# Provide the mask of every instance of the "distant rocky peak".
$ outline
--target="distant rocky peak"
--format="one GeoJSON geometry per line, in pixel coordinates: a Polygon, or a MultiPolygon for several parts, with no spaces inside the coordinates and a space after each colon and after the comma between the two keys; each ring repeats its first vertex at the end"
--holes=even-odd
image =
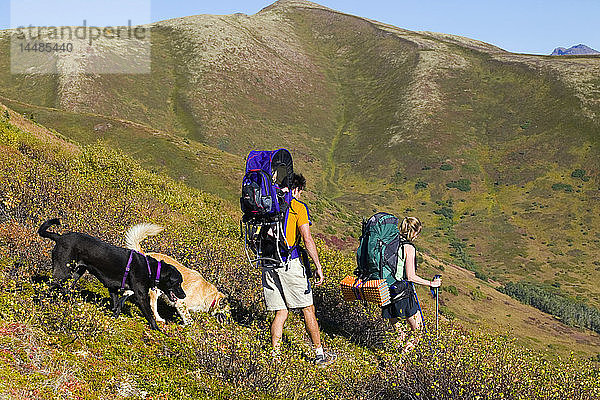
{"type": "Polygon", "coordinates": [[[578,44],[567,49],[562,47],[555,48],[551,55],[583,55],[600,54],[599,52],[583,44],[578,44]]]}

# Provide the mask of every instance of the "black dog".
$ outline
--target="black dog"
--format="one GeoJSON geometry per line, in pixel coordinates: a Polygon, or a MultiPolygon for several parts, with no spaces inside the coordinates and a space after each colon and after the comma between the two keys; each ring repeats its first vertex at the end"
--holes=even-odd
{"type": "MultiPolygon", "coordinates": [[[[59,219],[52,219],[43,223],[37,232],[41,236],[57,242],[52,252],[53,274],[54,285],[61,287],[67,279],[72,278],[77,281],[86,270],[96,277],[107,287],[112,299],[115,316],[119,314],[122,305],[129,295],[119,298],[119,294],[126,268],[131,257],[130,269],[125,280],[125,287],[133,297],[153,329],[159,330],[150,306],[149,289],[154,286],[155,278],[158,268],[158,261],[151,257],[146,258],[140,254],[124,248],[114,246],[99,239],[82,233],[70,232],[62,235],[46,231],[51,225],[60,225],[59,219]],[[150,267],[152,276],[149,276],[148,263],[150,267]]],[[[156,286],[166,294],[175,302],[178,298],[182,299],[186,296],[181,286],[183,279],[181,273],[173,266],[163,262],[156,286]]]]}

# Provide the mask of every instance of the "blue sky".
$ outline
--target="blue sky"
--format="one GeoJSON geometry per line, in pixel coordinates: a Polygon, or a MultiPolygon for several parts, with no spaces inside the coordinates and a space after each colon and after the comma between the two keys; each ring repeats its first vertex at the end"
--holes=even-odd
{"type": "MultiPolygon", "coordinates": [[[[424,30],[455,34],[481,40],[514,52],[541,54],[549,54],[556,46],[569,47],[576,44],[583,43],[600,51],[600,31],[597,27],[600,14],[600,0],[575,0],[571,1],[545,0],[503,0],[454,0],[322,0],[318,3],[337,10],[374,19],[412,30],[424,30]]],[[[13,25],[81,25],[83,19],[96,26],[123,25],[130,19],[136,24],[195,14],[227,14],[238,12],[252,14],[275,1],[253,0],[224,0],[218,1],[190,0],[21,0],[0,0],[0,28],[7,28],[13,25]]]]}

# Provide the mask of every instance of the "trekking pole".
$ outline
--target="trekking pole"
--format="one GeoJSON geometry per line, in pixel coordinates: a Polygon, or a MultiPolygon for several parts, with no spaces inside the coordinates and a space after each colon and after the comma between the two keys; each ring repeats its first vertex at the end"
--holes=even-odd
{"type": "Polygon", "coordinates": [[[439,305],[438,292],[438,288],[435,289],[436,295],[436,338],[438,334],[438,329],[439,311],[439,305]]]}
{"type": "Polygon", "coordinates": [[[427,333],[424,318],[420,305],[418,297],[413,283],[411,281],[411,286],[415,297],[418,308],[419,311],[422,319],[423,328],[425,333],[427,333]]]}
{"type": "MultiPolygon", "coordinates": [[[[437,288],[433,288],[429,289],[431,290],[432,297],[434,297],[436,302],[436,338],[438,334],[438,330],[439,310],[439,297],[438,299],[439,291],[439,287],[435,287],[437,288]]],[[[440,278],[442,276],[438,274],[434,276],[433,280],[440,278]]]]}
{"type": "Polygon", "coordinates": [[[423,329],[425,333],[428,337],[428,344],[431,351],[435,351],[433,350],[431,338],[430,339],[426,328],[426,327],[423,314],[420,305],[416,291],[413,283],[411,281],[411,284],[416,301],[418,308],[419,311],[422,319],[423,329]]]}

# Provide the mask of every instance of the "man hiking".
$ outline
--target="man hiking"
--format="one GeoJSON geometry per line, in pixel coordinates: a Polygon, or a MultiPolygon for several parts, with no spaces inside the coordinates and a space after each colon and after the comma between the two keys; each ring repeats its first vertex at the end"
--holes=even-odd
{"type": "MultiPolygon", "coordinates": [[[[306,328],[314,347],[315,354],[314,363],[319,366],[326,366],[335,360],[335,354],[323,351],[318,323],[316,317],[311,284],[309,280],[310,273],[308,265],[302,265],[298,251],[292,251],[290,255],[291,259],[287,265],[269,266],[262,266],[262,282],[267,310],[276,312],[271,327],[271,334],[273,350],[273,354],[276,358],[279,353],[284,324],[288,316],[289,309],[302,309],[306,328]]],[[[307,205],[298,200],[305,188],[306,180],[301,174],[293,174],[291,184],[292,200],[288,211],[285,235],[288,245],[293,248],[298,245],[301,237],[308,253],[315,264],[316,286],[321,285],[324,281],[324,276],[315,244],[310,231],[311,223],[307,205]]]]}

